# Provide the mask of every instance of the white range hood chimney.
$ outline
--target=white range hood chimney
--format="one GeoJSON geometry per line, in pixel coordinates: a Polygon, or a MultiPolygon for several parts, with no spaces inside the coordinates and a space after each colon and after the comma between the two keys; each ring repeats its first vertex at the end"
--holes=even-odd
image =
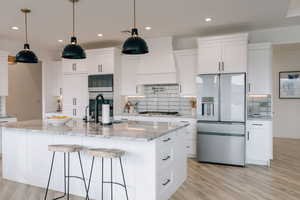
{"type": "Polygon", "coordinates": [[[175,62],[172,43],[172,37],[163,37],[159,38],[150,39],[146,40],[149,48],[149,53],[141,56],[140,64],[138,68],[137,75],[137,83],[145,85],[146,84],[167,84],[178,83],[177,78],[175,62]]]}

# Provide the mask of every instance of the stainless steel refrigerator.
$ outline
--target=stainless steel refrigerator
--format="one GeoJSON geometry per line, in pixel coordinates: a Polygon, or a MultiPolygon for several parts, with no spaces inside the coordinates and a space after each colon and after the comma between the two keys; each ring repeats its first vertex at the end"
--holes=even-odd
{"type": "Polygon", "coordinates": [[[198,135],[197,153],[198,161],[203,162],[223,164],[245,166],[245,130],[246,96],[246,73],[233,73],[231,74],[218,74],[198,75],[196,79],[197,85],[197,127],[198,135]]]}

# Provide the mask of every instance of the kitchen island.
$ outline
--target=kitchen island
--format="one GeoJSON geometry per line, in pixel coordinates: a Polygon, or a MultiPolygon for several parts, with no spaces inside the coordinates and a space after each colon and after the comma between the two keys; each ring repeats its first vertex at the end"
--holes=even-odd
{"type": "MultiPolygon", "coordinates": [[[[2,129],[3,145],[3,178],[22,183],[45,188],[47,183],[51,161],[52,153],[48,151],[48,145],[53,144],[75,144],[93,148],[114,148],[124,150],[126,153],[123,160],[126,183],[128,187],[129,200],[166,200],[170,198],[183,183],[187,176],[187,159],[184,140],[185,135],[183,130],[189,125],[185,123],[150,122],[134,121],[122,121],[109,126],[102,126],[91,123],[86,124],[80,120],[73,120],[61,127],[54,127],[40,120],[4,124],[2,129]]],[[[50,189],[57,191],[63,192],[64,185],[63,176],[63,153],[58,153],[55,159],[50,189]]],[[[96,159],[93,175],[91,181],[90,198],[95,199],[100,199],[101,195],[101,163],[100,159],[96,159]]],[[[75,179],[70,181],[70,193],[79,196],[85,196],[83,183],[79,180],[75,179]]],[[[81,173],[77,155],[71,155],[71,176],[80,176],[81,173]]],[[[83,166],[86,177],[88,177],[90,170],[92,157],[82,151],[83,166]]],[[[113,163],[113,177],[115,182],[122,182],[122,177],[118,161],[116,159],[113,163]]],[[[125,193],[122,187],[114,186],[114,200],[125,200],[125,193]]],[[[105,170],[104,179],[110,180],[110,162],[106,161],[104,166],[105,170]]],[[[104,188],[104,199],[110,199],[110,185],[106,184],[104,188]]]]}

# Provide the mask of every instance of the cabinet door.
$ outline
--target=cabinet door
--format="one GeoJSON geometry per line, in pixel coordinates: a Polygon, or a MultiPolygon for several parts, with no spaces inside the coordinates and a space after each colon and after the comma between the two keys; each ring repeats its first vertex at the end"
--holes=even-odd
{"type": "Polygon", "coordinates": [[[140,62],[140,58],[137,56],[122,56],[122,60],[121,77],[121,95],[136,95],[138,92],[137,81],[137,77],[136,73],[140,62]]]}
{"type": "Polygon", "coordinates": [[[221,54],[222,52],[221,43],[217,42],[219,43],[203,44],[199,44],[198,51],[198,74],[212,74],[219,73],[219,67],[221,60],[221,54]]]}
{"type": "Polygon", "coordinates": [[[63,62],[63,73],[83,73],[87,72],[87,66],[86,61],[85,59],[79,60],[72,60],[64,59],[63,62]]]}
{"type": "Polygon", "coordinates": [[[272,92],[272,76],[271,53],[271,49],[269,48],[264,48],[266,49],[259,48],[261,49],[249,49],[248,54],[248,81],[249,83],[248,88],[248,92],[251,94],[271,94],[272,92]]]}
{"type": "Polygon", "coordinates": [[[268,126],[263,123],[251,122],[251,123],[247,125],[247,138],[246,147],[247,151],[246,156],[247,163],[252,164],[257,164],[266,165],[270,164],[268,163],[271,158],[270,151],[270,146],[272,138],[271,138],[270,134],[271,128],[270,130],[268,126]]]}
{"type": "Polygon", "coordinates": [[[1,56],[0,59],[0,96],[8,96],[8,71],[7,56],[1,56]]]}
{"type": "Polygon", "coordinates": [[[181,95],[192,95],[192,96],[196,95],[196,79],[195,81],[197,62],[197,55],[195,54],[177,54],[176,57],[176,61],[179,79],[180,81],[180,89],[181,95]]]}
{"type": "Polygon", "coordinates": [[[64,75],[63,81],[64,85],[63,90],[63,107],[64,113],[65,113],[69,116],[84,116],[84,109],[81,109],[88,105],[88,79],[87,74],[73,74],[71,75],[64,75]],[[73,110],[76,109],[76,111],[73,110]]]}
{"type": "Polygon", "coordinates": [[[224,41],[226,42],[222,42],[222,63],[221,70],[223,73],[227,73],[246,72],[247,70],[247,45],[246,41],[224,41]]]}
{"type": "Polygon", "coordinates": [[[88,57],[88,73],[92,75],[101,74],[113,74],[114,72],[114,57],[113,53],[98,54],[94,53],[88,57]]]}

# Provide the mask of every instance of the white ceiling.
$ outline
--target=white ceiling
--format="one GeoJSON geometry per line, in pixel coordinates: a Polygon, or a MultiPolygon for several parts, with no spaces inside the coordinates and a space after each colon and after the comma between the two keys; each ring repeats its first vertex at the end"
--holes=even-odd
{"type": "MultiPolygon", "coordinates": [[[[177,36],[191,36],[200,35],[233,29],[234,30],[251,30],[255,29],[300,24],[300,17],[288,18],[285,17],[289,6],[289,0],[178,0],[137,0],[137,22],[141,32],[144,37],[152,37],[172,35],[177,36]],[[209,23],[204,22],[206,17],[212,17],[213,21],[209,23]],[[151,26],[153,29],[149,31],[144,30],[144,26],[151,26]]],[[[41,46],[49,50],[61,49],[69,40],[72,28],[71,25],[71,19],[72,6],[68,0],[2,0],[0,8],[0,39],[6,38],[19,41],[22,46],[24,35],[24,19],[22,14],[19,9],[25,7],[31,8],[32,12],[29,17],[29,38],[34,50],[34,45],[41,46]],[[10,30],[12,26],[16,26],[21,27],[19,31],[10,30]],[[64,44],[58,43],[58,39],[64,39],[64,44]]],[[[104,44],[119,43],[126,39],[126,35],[119,32],[122,30],[130,29],[132,22],[132,0],[81,0],[77,5],[77,35],[80,43],[97,44],[104,44]],[[97,37],[97,33],[101,33],[105,36],[102,38],[97,37]]]]}

